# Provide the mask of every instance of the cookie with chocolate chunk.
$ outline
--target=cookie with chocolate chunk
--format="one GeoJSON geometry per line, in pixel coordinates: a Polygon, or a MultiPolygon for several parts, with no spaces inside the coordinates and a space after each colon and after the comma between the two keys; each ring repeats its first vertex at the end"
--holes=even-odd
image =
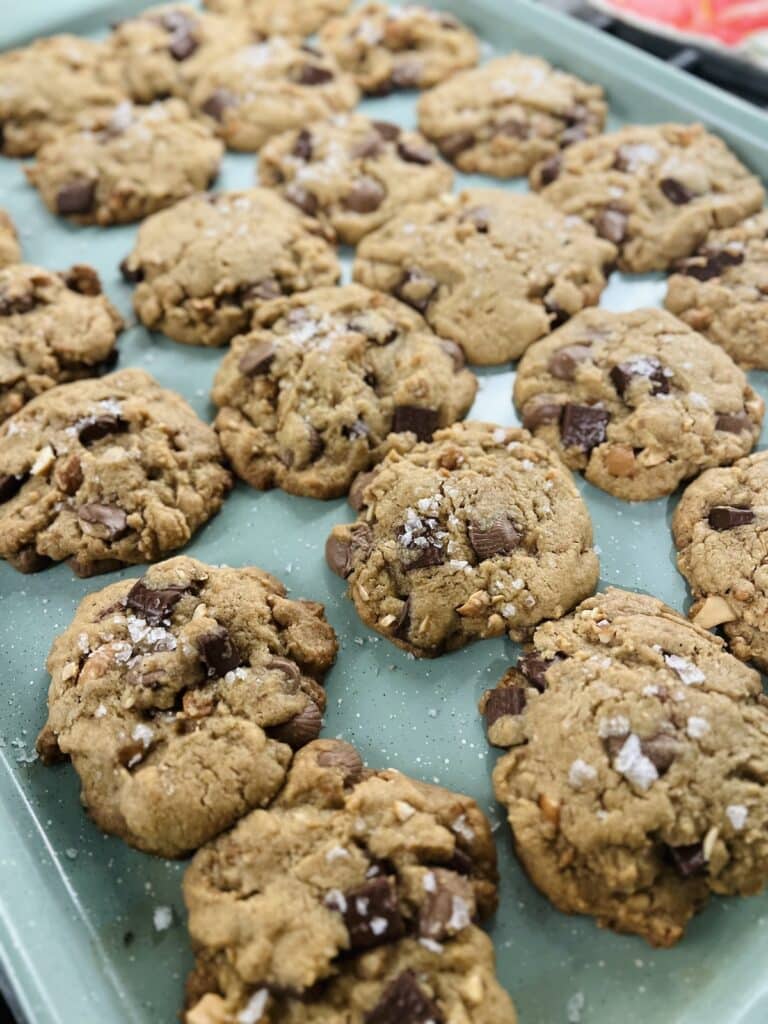
{"type": "Polygon", "coordinates": [[[83,802],[97,825],[143,851],[170,857],[181,856],[213,838],[251,809],[268,804],[284,783],[293,752],[318,734],[325,702],[322,680],[336,653],[336,638],[318,603],[287,599],[285,588],[273,577],[257,568],[214,568],[184,556],[154,565],[140,580],[125,579],[85,598],[70,625],[55,641],[47,662],[52,678],[48,700],[48,719],[38,739],[38,752],[49,762],[69,757],[81,780],[83,802]]]}
{"type": "Polygon", "coordinates": [[[617,250],[576,217],[568,218],[535,195],[523,195],[497,189],[470,189],[458,195],[445,195],[436,200],[407,206],[382,226],[362,239],[353,268],[355,279],[369,287],[388,292],[417,309],[438,334],[461,345],[470,363],[495,365],[519,357],[529,345],[586,306],[598,303],[617,250]]]}
{"type": "Polygon", "coordinates": [[[123,325],[122,318],[102,292],[99,277],[91,267],[79,264],[59,274],[26,263],[0,268],[0,423],[21,409],[26,402],[58,384],[98,375],[112,366],[117,356],[115,345],[117,335],[123,325]]]}
{"type": "Polygon", "coordinates": [[[337,282],[341,272],[332,246],[322,237],[320,225],[269,189],[256,189],[194,196],[148,218],[140,227],[133,252],[120,264],[125,279],[137,283],[134,299],[135,311],[143,324],[180,342],[211,346],[222,345],[249,326],[254,312],[270,299],[337,282]]]}
{"type": "Polygon", "coordinates": [[[568,215],[576,215],[590,221],[600,235],[619,246],[619,267],[634,272],[671,269],[676,261],[693,253],[712,229],[730,227],[763,207],[764,191],[759,179],[749,171],[719,138],[706,131],[701,125],[666,124],[651,126],[628,126],[616,132],[572,144],[568,149],[539,163],[531,172],[531,184],[544,198],[568,215]]]}
{"type": "Polygon", "coordinates": [[[768,369],[768,212],[763,211],[731,228],[711,232],[692,256],[679,260],[673,267],[674,272],[668,280],[665,307],[724,349],[744,368],[768,369]]]}
{"type": "Polygon", "coordinates": [[[220,409],[214,425],[236,473],[258,489],[278,486],[290,492],[323,499],[346,494],[356,474],[368,469],[392,447],[402,450],[417,442],[430,439],[437,428],[447,426],[466,415],[477,393],[477,379],[464,366],[460,347],[436,337],[414,311],[389,297],[356,285],[315,290],[267,305],[256,317],[253,331],[235,339],[213,382],[213,399],[220,409]]]}
{"type": "Polygon", "coordinates": [[[721,642],[654,598],[611,588],[582,603],[571,616],[538,627],[531,648],[481,702],[492,744],[510,749],[497,763],[493,778],[497,797],[506,808],[518,855],[532,882],[563,912],[593,915],[601,926],[640,935],[655,946],[673,946],[710,894],[747,895],[761,891],[768,878],[768,710],[758,674],[727,654],[721,642]]]}
{"type": "Polygon", "coordinates": [[[21,251],[17,233],[12,220],[5,210],[0,209],[0,269],[10,264],[17,263],[21,260],[21,251]]]}
{"type": "Polygon", "coordinates": [[[230,487],[231,477],[221,464],[223,456],[214,431],[200,420],[181,396],[160,387],[146,372],[129,368],[98,379],[59,385],[31,400],[0,427],[0,556],[22,572],[32,572],[67,558],[76,574],[85,576],[155,559],[186,544],[194,532],[218,511],[230,487]]]}
{"type": "Polygon", "coordinates": [[[193,119],[184,103],[175,99],[138,108],[126,100],[111,110],[80,119],[88,122],[87,129],[62,132],[38,150],[36,163],[24,169],[28,179],[38,190],[47,207],[54,213],[78,223],[107,225],[138,220],[208,187],[217,177],[224,146],[205,125],[193,119]]]}
{"type": "Polygon", "coordinates": [[[343,69],[353,75],[361,89],[368,94],[385,95],[394,90],[428,88],[449,77],[457,71],[474,66],[479,59],[479,45],[476,36],[452,14],[417,5],[396,6],[378,2],[366,2],[346,15],[329,21],[321,31],[320,38],[325,48],[334,55],[343,69]]]}
{"type": "Polygon", "coordinates": [[[349,593],[363,622],[399,646],[418,656],[433,657],[477,639],[507,634],[516,641],[524,640],[543,619],[560,616],[593,591],[598,575],[598,559],[593,548],[590,516],[569,472],[552,449],[523,430],[468,421],[437,432],[432,442],[419,444],[404,455],[394,451],[351,491],[359,514],[357,522],[335,527],[325,546],[329,567],[348,581],[349,593]]]}
{"type": "Polygon", "coordinates": [[[588,481],[616,496],[629,500],[646,500],[672,493],[681,482],[708,467],[732,462],[749,452],[758,440],[765,404],[725,352],[667,312],[651,308],[620,314],[597,309],[584,311],[559,330],[531,347],[520,362],[514,385],[514,399],[525,427],[556,448],[569,466],[583,471],[588,481]]]}
{"type": "Polygon", "coordinates": [[[255,33],[264,36],[280,35],[292,37],[303,37],[313,34],[332,16],[341,14],[349,7],[351,0],[204,0],[205,6],[211,10],[232,16],[244,17],[255,33]]]}
{"type": "Polygon", "coordinates": [[[469,173],[480,172],[503,178],[526,175],[535,163],[557,155],[564,147],[598,134],[604,126],[607,108],[602,88],[555,69],[541,58],[514,53],[456,75],[423,95],[418,104],[419,127],[460,170],[469,173]]]}
{"type": "Polygon", "coordinates": [[[440,159],[436,150],[419,134],[386,122],[372,121],[360,113],[303,126],[300,130],[282,134],[269,141],[260,154],[258,169],[261,184],[278,189],[282,195],[306,213],[329,225],[342,243],[353,244],[398,212],[404,204],[435,198],[452,187],[453,173],[440,159]]]}

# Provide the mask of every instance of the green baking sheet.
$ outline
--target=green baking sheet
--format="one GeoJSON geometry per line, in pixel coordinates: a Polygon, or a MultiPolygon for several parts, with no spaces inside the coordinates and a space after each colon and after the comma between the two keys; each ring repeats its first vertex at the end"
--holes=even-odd
{"type": "MultiPolygon", "coordinates": [[[[351,518],[347,505],[254,491],[239,484],[221,512],[185,550],[211,563],[258,564],[283,579],[294,595],[322,600],[342,642],[338,662],[327,678],[328,709],[324,734],[353,741],[373,766],[388,766],[471,793],[496,823],[502,878],[500,908],[491,926],[501,979],[515,999],[523,1024],[764,1024],[768,1016],[768,896],[744,900],[713,900],[676,950],[654,951],[640,940],[600,931],[591,920],[559,915],[530,885],[517,865],[489,780],[495,753],[488,750],[475,705],[482,691],[498,679],[517,651],[507,640],[487,641],[434,661],[415,661],[363,628],[323,560],[323,542],[332,524],[351,518]]],[[[84,595],[126,573],[79,581],[65,565],[27,578],[0,562],[0,951],[6,976],[27,1019],[35,1024],[173,1023],[181,1001],[183,978],[190,965],[180,888],[183,865],[146,857],[99,833],[80,808],[76,775],[68,765],[47,770],[34,759],[34,738],[45,716],[47,650],[84,595]],[[157,931],[154,916],[159,907],[172,908],[172,925],[157,931]]],[[[615,127],[626,121],[701,120],[725,136],[750,166],[768,179],[768,117],[640,52],[525,0],[447,0],[441,5],[467,20],[486,41],[486,56],[516,48],[538,54],[607,87],[615,127]]],[[[669,522],[676,498],[638,505],[622,503],[579,481],[591,511],[601,560],[601,582],[654,593],[682,610],[687,592],[675,569],[669,522]]],[[[117,263],[131,249],[136,228],[72,228],[49,215],[21,173],[21,163],[0,159],[0,201],[18,224],[26,260],[57,269],[85,261],[98,267],[109,296],[129,315],[131,290],[118,278],[117,263]]],[[[142,365],[166,386],[180,390],[204,418],[213,418],[207,392],[222,353],[183,346],[133,325],[121,338],[121,365],[142,365]]],[[[4,0],[0,36],[3,49],[36,34],[65,29],[93,32],[147,4],[78,0],[4,0]]],[[[481,387],[472,415],[513,424],[510,369],[481,371],[481,387]]],[[[661,276],[612,277],[602,304],[616,310],[661,303],[661,276]]],[[[405,124],[415,123],[414,96],[369,100],[362,109],[405,124]]],[[[228,154],[218,188],[246,187],[253,181],[255,158],[228,154]]],[[[767,376],[752,372],[752,383],[768,398],[767,376]]],[[[457,183],[490,183],[489,179],[460,177],[457,183]]]]}

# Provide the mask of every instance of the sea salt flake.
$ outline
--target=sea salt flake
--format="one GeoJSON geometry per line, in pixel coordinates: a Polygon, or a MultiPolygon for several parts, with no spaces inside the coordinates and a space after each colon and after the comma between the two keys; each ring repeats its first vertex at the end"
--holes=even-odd
{"type": "Polygon", "coordinates": [[[141,742],[146,751],[152,741],[154,734],[153,730],[148,726],[142,723],[138,723],[134,728],[131,734],[132,739],[136,741],[141,742]]]}
{"type": "Polygon", "coordinates": [[[387,919],[380,917],[373,917],[369,924],[371,932],[376,936],[381,936],[387,931],[388,925],[387,919]]]}
{"type": "Polygon", "coordinates": [[[345,848],[337,845],[328,850],[325,855],[325,860],[330,863],[340,859],[349,858],[350,854],[345,848]]]}
{"type": "Polygon", "coordinates": [[[256,991],[250,998],[244,1009],[237,1015],[237,1024],[255,1024],[262,1019],[268,998],[268,990],[263,988],[256,991]]]}
{"type": "Polygon", "coordinates": [[[580,789],[584,784],[594,780],[597,776],[597,772],[595,768],[580,758],[573,761],[570,767],[568,779],[570,785],[576,789],[580,789]]]}
{"type": "Polygon", "coordinates": [[[602,738],[619,737],[626,736],[630,731],[630,721],[625,715],[615,715],[601,719],[598,723],[598,735],[602,738]]]}
{"type": "Polygon", "coordinates": [[[746,823],[748,816],[748,810],[745,805],[727,805],[725,812],[733,828],[738,831],[743,829],[746,823]]]}
{"type": "Polygon", "coordinates": [[[628,780],[642,790],[647,790],[658,778],[658,772],[653,762],[643,754],[639,737],[635,734],[631,733],[620,750],[614,762],[614,768],[628,780]]]}
{"type": "Polygon", "coordinates": [[[707,719],[699,716],[691,716],[687,718],[686,731],[689,737],[693,739],[700,739],[711,729],[707,719]]]}
{"type": "Polygon", "coordinates": [[[468,842],[472,842],[475,837],[475,832],[469,825],[467,822],[466,815],[462,814],[453,821],[450,826],[453,832],[460,836],[468,842]]]}
{"type": "Polygon", "coordinates": [[[443,952],[443,946],[438,942],[430,938],[423,937],[419,939],[420,944],[425,948],[433,953],[440,954],[443,952]]]}
{"type": "Polygon", "coordinates": [[[678,655],[672,654],[664,654],[664,660],[668,667],[671,668],[686,685],[696,685],[705,681],[705,675],[702,670],[686,659],[678,655]]]}
{"type": "Polygon", "coordinates": [[[452,911],[451,916],[447,922],[447,927],[454,932],[460,931],[467,927],[471,922],[471,917],[468,903],[460,897],[454,895],[452,898],[452,911]]]}

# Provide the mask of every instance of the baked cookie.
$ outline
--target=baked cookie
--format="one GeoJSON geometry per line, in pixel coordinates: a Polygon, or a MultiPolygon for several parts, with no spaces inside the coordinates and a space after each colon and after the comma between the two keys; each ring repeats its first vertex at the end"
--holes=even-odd
{"type": "Polygon", "coordinates": [[[205,6],[212,10],[235,16],[244,16],[255,33],[265,36],[277,35],[303,37],[314,33],[330,17],[343,13],[349,6],[351,0],[204,0],[205,6]]]}
{"type": "Polygon", "coordinates": [[[313,124],[275,137],[266,144],[259,157],[258,170],[261,184],[275,188],[307,214],[317,217],[331,228],[341,242],[352,245],[395,214],[406,204],[435,198],[452,187],[453,173],[440,159],[435,149],[416,132],[404,131],[394,124],[373,121],[359,113],[313,124]]]}
{"type": "Polygon", "coordinates": [[[151,8],[134,17],[120,21],[107,41],[111,59],[116,63],[124,91],[137,102],[147,103],[170,96],[186,96],[193,84],[211,61],[247,45],[252,40],[252,34],[244,19],[224,17],[199,11],[182,4],[151,8]]]}
{"type": "Polygon", "coordinates": [[[342,969],[342,959],[409,937],[427,940],[427,945],[449,941],[496,908],[496,854],[489,823],[472,798],[412,780],[395,770],[366,770],[354,747],[339,740],[316,740],[297,753],[280,796],[271,808],[253,811],[230,832],[198,851],[184,877],[184,892],[191,938],[201,973],[214,980],[226,997],[262,987],[301,996],[342,969]]]}
{"type": "Polygon", "coordinates": [[[669,269],[677,260],[693,253],[712,229],[729,227],[763,207],[764,192],[759,179],[748,171],[722,141],[699,125],[666,124],[651,126],[629,126],[617,132],[578,142],[534,167],[531,173],[531,187],[542,191],[543,197],[567,214],[577,215],[591,222],[599,234],[619,246],[619,267],[634,272],[669,269]]]}
{"type": "Polygon", "coordinates": [[[662,309],[644,309],[623,313],[588,309],[527,351],[518,367],[513,396],[524,426],[555,448],[570,468],[582,470],[592,484],[619,498],[634,501],[656,498],[672,493],[682,481],[711,466],[727,464],[748,453],[759,437],[765,405],[744,374],[723,350],[662,309]]]}
{"type": "Polygon", "coordinates": [[[211,396],[220,410],[214,424],[224,449],[238,476],[260,490],[276,486],[293,493],[322,499],[345,495],[357,473],[368,469],[392,447],[404,448],[465,416],[477,392],[477,379],[464,366],[460,347],[435,337],[416,313],[389,297],[354,284],[342,287],[319,289],[267,305],[256,317],[253,331],[235,339],[217,374],[211,396]]]}
{"type": "Polygon", "coordinates": [[[582,308],[598,302],[617,251],[611,243],[597,237],[590,227],[576,218],[567,218],[537,197],[493,189],[472,189],[406,208],[360,242],[353,270],[355,279],[371,288],[390,292],[419,311],[438,334],[461,345],[470,363],[498,365],[520,356],[529,345],[582,308]]]}
{"type": "Polygon", "coordinates": [[[689,583],[694,599],[690,614],[696,624],[706,629],[722,625],[732,651],[740,659],[753,661],[764,671],[768,671],[768,575],[762,523],[768,511],[768,452],[763,451],[738,461],[733,466],[707,470],[685,490],[676,509],[672,524],[673,534],[678,551],[678,567],[689,583]]]}
{"type": "Polygon", "coordinates": [[[185,544],[196,530],[218,511],[231,484],[230,474],[221,466],[222,454],[216,436],[179,395],[160,387],[145,371],[128,368],[98,379],[63,384],[38,396],[0,427],[0,556],[22,572],[33,572],[66,558],[77,575],[86,576],[157,558],[185,544]]]}
{"type": "Polygon", "coordinates": [[[122,92],[114,80],[114,72],[106,45],[71,35],[60,35],[37,40],[25,47],[0,54],[0,148],[6,156],[29,156],[64,126],[70,124],[85,109],[110,109],[123,98],[122,92]]]}
{"type": "Polygon", "coordinates": [[[19,411],[27,401],[58,384],[98,375],[113,366],[118,355],[115,348],[116,336],[123,326],[121,316],[103,294],[98,274],[88,266],[78,265],[63,273],[55,273],[33,265],[17,264],[0,269],[0,422],[19,411]]]}
{"type": "Polygon", "coordinates": [[[16,230],[14,225],[9,215],[2,209],[0,209],[0,269],[14,263],[18,263],[21,259],[21,251],[16,230]]]}
{"type": "Polygon", "coordinates": [[[246,47],[211,62],[199,77],[192,90],[190,100],[195,110],[213,126],[230,149],[256,152],[271,137],[287,130],[299,129],[309,122],[350,110],[357,102],[359,95],[354,80],[340,69],[332,57],[279,36],[274,36],[266,41],[246,47]]]}
{"type": "Polygon", "coordinates": [[[183,101],[174,99],[141,107],[133,106],[128,100],[92,118],[87,129],[61,133],[38,149],[36,163],[25,169],[28,180],[38,189],[45,204],[52,212],[82,224],[96,223],[102,225],[135,221],[209,186],[217,178],[223,145],[205,125],[193,119],[183,101]]]}
{"type": "Polygon", "coordinates": [[[668,283],[665,304],[668,309],[711,340],[725,349],[737,363],[745,368],[768,369],[768,212],[764,211],[731,228],[710,233],[706,240],[692,256],[677,262],[668,283]]]}
{"type": "Polygon", "coordinates": [[[320,225],[269,189],[257,189],[195,196],[151,217],[140,226],[133,252],[120,264],[125,280],[137,283],[133,304],[141,323],[180,342],[210,346],[222,345],[249,326],[254,311],[267,300],[337,282],[341,271],[334,249],[320,236],[320,225]]]}
{"type": "Polygon", "coordinates": [[[436,142],[444,156],[466,173],[479,172],[503,178],[525,175],[535,163],[558,153],[560,149],[599,133],[604,125],[607,109],[602,88],[555,69],[541,58],[514,53],[457,75],[423,95],[418,104],[419,124],[425,135],[436,142]]]}
{"type": "Polygon", "coordinates": [[[583,603],[567,618],[539,626],[530,649],[482,701],[491,743],[512,749],[497,762],[493,777],[497,797],[507,810],[518,856],[531,880],[561,911],[594,915],[601,926],[641,935],[655,946],[671,946],[682,937],[686,924],[711,893],[747,895],[759,891],[768,879],[768,712],[758,674],[726,653],[721,642],[653,598],[611,588],[583,603]]]}
{"type": "Polygon", "coordinates": [[[383,95],[398,89],[424,89],[443,81],[458,70],[474,66],[479,58],[479,44],[473,33],[451,14],[420,6],[393,6],[378,2],[368,2],[356,8],[347,15],[328,22],[321,31],[320,38],[325,49],[336,57],[340,66],[354,76],[360,88],[368,94],[383,95]]]}
{"type": "Polygon", "coordinates": [[[48,700],[48,719],[38,739],[38,750],[47,762],[69,757],[82,782],[82,800],[96,824],[142,850],[168,857],[182,856],[223,831],[249,810],[268,803],[284,783],[292,751],[317,735],[326,698],[320,684],[336,653],[336,638],[318,603],[286,599],[286,589],[273,577],[257,568],[214,568],[183,556],[152,566],[140,580],[125,579],[83,599],[70,626],[55,640],[47,664],[52,677],[48,700]]]}
{"type": "Polygon", "coordinates": [[[405,455],[392,451],[371,475],[353,485],[350,500],[359,511],[357,523],[335,526],[325,546],[329,568],[349,581],[349,593],[363,622],[396,644],[418,656],[433,657],[477,639],[508,634],[512,640],[523,641],[541,620],[560,616],[594,590],[598,576],[598,558],[593,548],[590,516],[570,474],[553,450],[521,429],[468,421],[437,432],[432,442],[417,445],[405,455]]]}

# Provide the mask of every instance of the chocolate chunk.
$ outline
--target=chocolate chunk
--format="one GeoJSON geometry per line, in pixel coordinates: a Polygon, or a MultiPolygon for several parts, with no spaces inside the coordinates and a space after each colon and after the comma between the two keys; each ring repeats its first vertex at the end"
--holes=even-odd
{"type": "Polygon", "coordinates": [[[404,161],[421,165],[427,165],[432,163],[434,159],[434,154],[432,148],[425,143],[412,142],[406,141],[400,141],[397,145],[397,153],[404,161]]]}
{"type": "Polygon", "coordinates": [[[325,449],[325,443],[319,431],[310,423],[305,420],[308,436],[308,457],[310,464],[318,459],[325,449]]]}
{"type": "Polygon", "coordinates": [[[606,438],[606,430],[610,417],[608,412],[603,408],[596,406],[567,403],[563,408],[561,420],[561,438],[565,447],[577,447],[588,453],[596,446],[604,442],[606,438]]]}
{"type": "Polygon", "coordinates": [[[301,672],[296,662],[288,658],[278,656],[270,659],[266,667],[284,674],[289,682],[296,685],[301,681],[301,672]]]}
{"type": "Polygon", "coordinates": [[[316,195],[299,184],[293,182],[285,188],[284,195],[287,200],[300,209],[309,216],[315,216],[319,207],[319,203],[316,195]]]}
{"type": "Polygon", "coordinates": [[[748,414],[745,411],[737,413],[721,413],[717,415],[716,422],[716,429],[722,431],[737,434],[746,431],[751,433],[753,428],[753,424],[748,414]]]}
{"type": "Polygon", "coordinates": [[[472,874],[473,864],[472,857],[463,850],[457,844],[450,859],[444,863],[446,867],[460,874],[468,876],[472,874]]]}
{"type": "Polygon", "coordinates": [[[755,514],[751,509],[731,506],[714,506],[709,510],[708,519],[709,526],[713,529],[720,532],[751,524],[755,519],[755,514]]]}
{"type": "Polygon", "coordinates": [[[661,180],[659,184],[660,189],[667,199],[675,205],[685,205],[695,198],[695,194],[685,185],[672,177],[668,177],[661,180]]]}
{"type": "Polygon", "coordinates": [[[687,878],[706,873],[707,863],[701,842],[675,847],[667,845],[666,849],[674,866],[682,878],[687,878]]]}
{"type": "Polygon", "coordinates": [[[527,696],[522,686],[512,685],[514,686],[501,686],[491,691],[486,702],[484,713],[487,727],[491,726],[500,718],[505,715],[511,715],[516,716],[522,713],[527,703],[527,696]]]}
{"type": "Polygon", "coordinates": [[[416,557],[409,561],[405,566],[406,571],[413,571],[419,569],[433,567],[445,563],[445,553],[441,546],[437,546],[430,544],[423,547],[417,547],[412,550],[416,553],[416,557]]]}
{"type": "Polygon", "coordinates": [[[392,625],[392,631],[395,636],[402,639],[406,639],[409,633],[411,621],[410,620],[410,609],[411,603],[409,595],[404,600],[401,608],[394,623],[392,625]]]}
{"type": "Polygon", "coordinates": [[[411,269],[406,271],[400,283],[394,290],[395,296],[421,313],[425,313],[438,287],[438,283],[418,269],[411,269]]]}
{"type": "Polygon", "coordinates": [[[551,659],[544,658],[534,652],[529,652],[518,659],[517,667],[522,673],[531,686],[542,692],[547,688],[546,673],[550,666],[559,660],[563,660],[565,656],[560,654],[551,659]]]}
{"type": "Polygon", "coordinates": [[[571,314],[561,306],[554,300],[546,297],[543,303],[545,309],[550,315],[550,324],[552,329],[562,326],[570,318],[571,314]]]}
{"type": "Polygon", "coordinates": [[[384,141],[378,133],[372,132],[360,142],[355,145],[351,151],[352,157],[362,159],[376,157],[383,153],[385,149],[384,141]]]}
{"type": "Polygon", "coordinates": [[[363,778],[363,762],[354,747],[347,743],[340,742],[331,750],[324,750],[318,753],[316,761],[319,766],[327,768],[338,768],[342,771],[345,787],[350,788],[357,784],[363,778]]]}
{"type": "Polygon", "coordinates": [[[347,209],[363,214],[376,211],[381,205],[386,195],[384,187],[374,178],[366,176],[355,181],[350,191],[344,199],[344,204],[347,209]]]}
{"type": "Polygon", "coordinates": [[[352,424],[342,426],[341,431],[342,435],[349,440],[355,440],[364,438],[370,435],[370,431],[367,425],[359,416],[352,424]]]}
{"type": "Polygon", "coordinates": [[[596,217],[593,223],[595,230],[599,236],[615,244],[619,244],[624,241],[627,235],[628,215],[620,210],[608,207],[596,217]]]}
{"type": "Polygon", "coordinates": [[[55,477],[57,485],[68,495],[72,495],[76,493],[83,481],[83,473],[80,459],[76,453],[72,452],[67,457],[60,460],[55,469],[55,477]]]}
{"type": "Polygon", "coordinates": [[[238,363],[238,369],[244,375],[250,377],[267,374],[276,354],[273,344],[268,340],[264,340],[257,343],[243,354],[238,363]]]}
{"type": "Polygon", "coordinates": [[[209,677],[221,677],[243,664],[243,657],[234,644],[228,631],[225,627],[219,625],[209,632],[197,638],[197,646],[200,657],[207,669],[209,677]]]}
{"type": "Polygon", "coordinates": [[[438,141],[439,148],[447,158],[452,159],[459,155],[462,152],[474,146],[476,141],[475,135],[468,131],[458,131],[442,137],[438,141]]]}
{"type": "Polygon", "coordinates": [[[575,377],[577,368],[580,363],[590,360],[591,354],[591,348],[585,345],[573,344],[560,349],[553,353],[548,362],[548,370],[550,374],[558,379],[572,381],[575,377]]]}
{"type": "Polygon", "coordinates": [[[545,186],[555,181],[559,175],[562,168],[562,161],[560,155],[555,155],[542,162],[539,166],[539,175],[542,186],[545,186]]]}
{"type": "Polygon", "coordinates": [[[488,207],[479,206],[469,208],[462,212],[460,219],[462,223],[467,222],[472,223],[477,231],[484,234],[489,231],[491,219],[491,212],[488,207]]]}
{"type": "Polygon", "coordinates": [[[353,482],[350,488],[347,499],[351,507],[356,511],[360,511],[364,506],[365,502],[363,497],[363,493],[366,487],[376,475],[376,470],[358,473],[353,482]]]}
{"type": "Polygon", "coordinates": [[[521,535],[508,515],[503,515],[484,527],[472,521],[468,527],[468,535],[470,543],[475,553],[481,561],[502,554],[507,554],[520,545],[521,535]]]}
{"type": "Polygon", "coordinates": [[[561,134],[559,140],[561,148],[566,148],[574,143],[586,140],[590,135],[587,123],[582,120],[565,128],[561,134]]]}
{"type": "Polygon", "coordinates": [[[429,441],[438,427],[439,415],[437,410],[420,406],[404,405],[398,405],[394,410],[392,425],[392,431],[396,433],[405,432],[413,432],[419,441],[429,441]]]}
{"type": "Polygon", "coordinates": [[[266,278],[261,281],[245,286],[238,295],[239,302],[248,302],[257,299],[264,300],[268,300],[279,297],[283,294],[280,282],[274,278],[266,278]]]}
{"type": "Polygon", "coordinates": [[[437,868],[424,878],[425,890],[424,899],[419,909],[418,932],[421,937],[441,941],[461,931],[470,924],[474,905],[474,896],[470,885],[467,880],[452,872],[437,868]]]}
{"type": "Polygon", "coordinates": [[[128,423],[118,415],[106,413],[90,418],[81,425],[78,431],[79,442],[86,447],[107,436],[122,433],[128,430],[128,423]]]}
{"type": "Polygon", "coordinates": [[[657,735],[641,741],[641,751],[655,766],[660,776],[664,775],[672,765],[680,749],[679,745],[673,736],[665,733],[658,733],[657,735]]]}
{"type": "Polygon", "coordinates": [[[650,394],[653,395],[670,393],[669,376],[660,361],[652,356],[641,356],[626,361],[613,367],[609,375],[611,380],[620,396],[623,398],[633,379],[644,378],[651,382],[650,394]]]}
{"type": "Polygon", "coordinates": [[[6,502],[16,495],[29,477],[28,472],[20,475],[6,474],[0,474],[0,503],[6,502]]]}
{"type": "MultiPolygon", "coordinates": [[[[397,897],[393,881],[387,877],[377,877],[345,892],[342,907],[335,906],[329,901],[330,908],[340,910],[349,935],[350,948],[356,951],[395,941],[405,933],[405,926],[398,907],[397,897]]],[[[333,897],[330,894],[328,899],[332,901],[333,897]]]]}
{"type": "Polygon", "coordinates": [[[149,588],[144,582],[144,578],[140,578],[132,587],[125,600],[126,607],[131,609],[138,617],[142,618],[151,626],[159,625],[169,618],[174,607],[185,593],[189,592],[193,588],[180,585],[176,585],[153,589],[149,588]]]}
{"type": "Polygon", "coordinates": [[[77,510],[78,517],[86,523],[104,526],[108,530],[110,540],[116,540],[126,535],[129,531],[126,513],[117,506],[92,502],[80,506],[77,510]]]}
{"type": "Polygon", "coordinates": [[[357,523],[350,527],[349,537],[344,539],[332,534],[328,537],[325,547],[325,553],[327,564],[332,571],[343,578],[347,578],[353,569],[355,559],[359,552],[366,553],[370,550],[372,539],[370,529],[367,524],[357,523]]]}
{"type": "Polygon", "coordinates": [[[292,150],[292,155],[299,159],[307,162],[311,159],[313,151],[312,137],[311,132],[307,129],[303,127],[298,134],[292,150]]]}
{"type": "Polygon", "coordinates": [[[57,193],[56,202],[57,212],[62,215],[71,215],[88,213],[93,209],[96,192],[96,183],[92,181],[82,180],[71,182],[61,187],[57,193]]]}
{"type": "Polygon", "coordinates": [[[138,266],[134,268],[130,266],[129,257],[126,257],[120,262],[119,267],[123,280],[129,283],[137,283],[143,280],[144,276],[144,271],[142,267],[138,266]]]}
{"type": "Polygon", "coordinates": [[[34,290],[31,289],[22,293],[18,293],[11,295],[0,291],[0,316],[7,316],[24,314],[34,309],[38,304],[38,300],[34,290]]]}
{"type": "Polygon", "coordinates": [[[438,343],[441,349],[452,359],[454,367],[454,372],[458,372],[464,368],[466,364],[466,357],[461,347],[456,343],[447,339],[438,339],[438,343]]]}
{"type": "Polygon", "coordinates": [[[726,249],[706,252],[677,262],[674,269],[678,272],[701,281],[707,281],[723,274],[728,267],[736,266],[742,264],[744,259],[744,252],[736,252],[726,249]]]}
{"type": "Polygon", "coordinates": [[[272,738],[287,745],[296,750],[315,739],[319,735],[322,725],[322,718],[320,710],[313,701],[309,700],[303,710],[286,722],[276,726],[272,726],[268,731],[272,738]]]}
{"type": "Polygon", "coordinates": [[[333,72],[322,67],[312,64],[304,64],[298,71],[295,77],[295,81],[299,84],[309,86],[323,85],[335,78],[333,72]]]}
{"type": "Polygon", "coordinates": [[[559,421],[561,414],[561,404],[553,399],[549,399],[545,396],[537,396],[530,399],[522,409],[522,422],[527,429],[534,430],[545,423],[555,423],[559,421]]]}
{"type": "Polygon", "coordinates": [[[445,1017],[436,1003],[423,992],[413,971],[409,969],[404,971],[385,988],[379,1001],[364,1017],[364,1024],[443,1024],[445,1017]]]}
{"type": "Polygon", "coordinates": [[[23,573],[36,573],[52,565],[53,560],[37,552],[35,548],[30,545],[21,549],[11,561],[14,568],[23,573]]]}
{"type": "Polygon", "coordinates": [[[189,57],[198,49],[199,43],[189,31],[189,25],[177,29],[172,36],[168,48],[171,55],[175,60],[180,61],[186,60],[189,57]]]}
{"type": "Polygon", "coordinates": [[[75,264],[68,270],[63,272],[59,275],[69,289],[78,294],[89,296],[96,296],[102,294],[102,288],[100,279],[96,270],[87,264],[75,264]]]}
{"type": "Polygon", "coordinates": [[[530,134],[530,127],[526,122],[514,119],[507,119],[499,124],[496,129],[497,134],[522,140],[529,138],[530,134]]]}
{"type": "Polygon", "coordinates": [[[238,100],[231,92],[225,89],[216,89],[201,105],[201,111],[219,122],[223,121],[225,111],[229,108],[238,105],[238,100]]]}
{"type": "Polygon", "coordinates": [[[388,122],[376,120],[372,122],[372,126],[381,137],[388,141],[393,141],[399,137],[401,133],[401,129],[398,125],[388,122]]]}

